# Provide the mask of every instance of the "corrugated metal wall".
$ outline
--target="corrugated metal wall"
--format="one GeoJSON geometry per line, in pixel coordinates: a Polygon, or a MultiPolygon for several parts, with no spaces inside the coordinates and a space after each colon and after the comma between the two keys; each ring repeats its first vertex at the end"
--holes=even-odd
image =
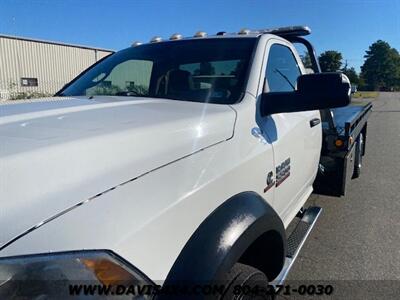
{"type": "Polygon", "coordinates": [[[0,98],[4,99],[23,98],[47,95],[52,95],[86,68],[102,58],[112,53],[111,51],[73,46],[57,44],[49,42],[41,42],[0,36],[0,98]],[[37,78],[37,86],[22,86],[21,78],[37,78]]]}

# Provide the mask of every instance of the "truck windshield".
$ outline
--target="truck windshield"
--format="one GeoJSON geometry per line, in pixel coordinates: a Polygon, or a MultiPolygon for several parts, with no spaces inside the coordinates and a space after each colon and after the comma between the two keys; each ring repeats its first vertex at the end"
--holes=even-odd
{"type": "Polygon", "coordinates": [[[225,104],[232,104],[239,101],[243,91],[250,60],[257,38],[223,38],[173,41],[141,45],[120,51],[112,55],[90,68],[57,94],[63,96],[119,96],[146,97],[225,104]]]}

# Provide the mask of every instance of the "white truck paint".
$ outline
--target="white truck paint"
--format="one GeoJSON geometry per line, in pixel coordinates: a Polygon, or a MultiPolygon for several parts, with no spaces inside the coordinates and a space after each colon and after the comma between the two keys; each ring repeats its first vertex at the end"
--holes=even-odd
{"type": "Polygon", "coordinates": [[[274,44],[283,44],[291,49],[303,74],[307,73],[296,51],[291,43],[275,35],[263,34],[259,39],[252,61],[251,68],[242,101],[231,105],[208,104],[133,97],[77,97],[35,101],[27,104],[12,104],[0,106],[0,168],[1,180],[0,197],[2,204],[0,223],[0,257],[85,249],[110,249],[130,262],[150,278],[157,280],[164,279],[187,241],[204,219],[228,198],[243,191],[257,191],[275,210],[287,227],[312,192],[312,184],[317,174],[322,138],[321,124],[310,128],[309,119],[321,117],[319,111],[275,114],[264,118],[259,117],[258,102],[264,90],[264,76],[270,47],[274,44]],[[291,162],[290,175],[279,187],[273,186],[265,193],[266,174],[288,158],[291,162]],[[252,135],[253,128],[260,128],[264,134],[262,140],[252,135]]]}

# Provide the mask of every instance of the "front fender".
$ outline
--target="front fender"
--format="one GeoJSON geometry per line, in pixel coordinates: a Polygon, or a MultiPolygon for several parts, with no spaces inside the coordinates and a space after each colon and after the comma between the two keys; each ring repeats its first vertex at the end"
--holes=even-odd
{"type": "MultiPolygon", "coordinates": [[[[275,268],[279,272],[283,265],[286,251],[286,239],[284,226],[280,218],[270,205],[260,196],[254,192],[242,192],[230,198],[213,211],[200,225],[190,238],[179,255],[172,267],[165,282],[166,285],[175,283],[181,281],[196,283],[205,282],[209,282],[213,280],[220,280],[242,256],[249,247],[253,244],[264,234],[268,232],[272,232],[281,239],[283,247],[275,268]]],[[[254,262],[254,258],[249,260],[254,262]]]]}

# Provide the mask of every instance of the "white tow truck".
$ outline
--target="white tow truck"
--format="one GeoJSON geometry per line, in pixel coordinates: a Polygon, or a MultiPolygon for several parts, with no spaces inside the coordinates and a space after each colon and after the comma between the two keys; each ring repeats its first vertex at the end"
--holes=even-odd
{"type": "MultiPolygon", "coordinates": [[[[0,172],[1,176],[0,253],[0,298],[52,299],[57,295],[69,295],[65,283],[134,284],[153,286],[162,281],[161,288],[178,283],[190,286],[207,282],[231,283],[217,298],[231,300],[234,286],[253,286],[262,282],[277,285],[283,282],[322,210],[318,207],[303,208],[313,189],[330,195],[343,195],[350,176],[358,177],[366,140],[366,124],[371,106],[337,108],[350,104],[350,81],[341,73],[321,73],[311,44],[301,37],[310,33],[308,27],[296,27],[259,30],[243,30],[236,34],[221,32],[211,37],[201,31],[191,38],[174,35],[166,42],[156,37],[148,44],[137,44],[109,56],[82,73],[52,98],[0,106],[0,172]],[[302,43],[310,51],[314,74],[308,74],[293,43],[302,43]],[[297,217],[298,225],[289,236],[286,232],[287,226],[297,217]]],[[[148,299],[155,295],[137,295],[133,299],[148,299]]],[[[172,297],[167,292],[156,297],[172,297]]]]}

